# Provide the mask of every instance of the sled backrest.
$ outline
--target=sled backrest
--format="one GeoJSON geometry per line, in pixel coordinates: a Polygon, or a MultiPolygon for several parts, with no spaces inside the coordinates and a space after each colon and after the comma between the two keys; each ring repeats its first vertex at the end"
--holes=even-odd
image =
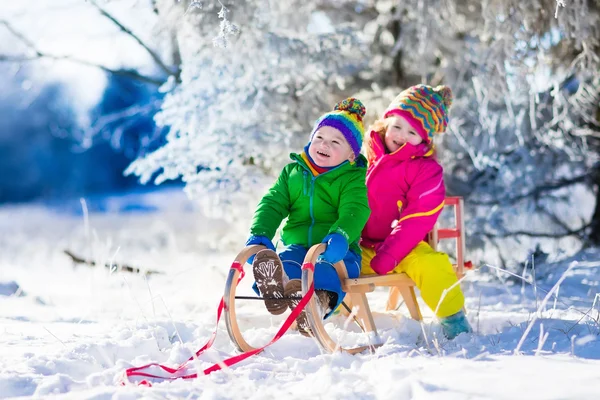
{"type": "Polygon", "coordinates": [[[434,228],[428,235],[428,242],[433,249],[436,250],[440,240],[445,239],[455,239],[456,241],[455,253],[456,257],[456,264],[454,264],[455,271],[459,279],[464,276],[466,247],[465,246],[465,239],[464,216],[463,212],[464,206],[464,201],[462,197],[458,196],[450,196],[445,198],[444,208],[450,206],[454,208],[454,227],[439,227],[439,222],[435,224],[434,228]]]}

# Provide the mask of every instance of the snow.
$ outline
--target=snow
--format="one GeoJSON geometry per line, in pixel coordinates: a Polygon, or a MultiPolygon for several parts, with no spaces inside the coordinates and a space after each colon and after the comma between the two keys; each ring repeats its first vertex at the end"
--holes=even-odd
{"type": "MultiPolygon", "coordinates": [[[[88,200],[84,203],[90,214],[84,213],[78,200],[63,206],[36,204],[0,207],[0,398],[105,399],[168,398],[224,399],[289,397],[293,398],[390,399],[596,399],[600,390],[600,359],[598,286],[600,281],[600,252],[592,249],[552,265],[534,265],[537,279],[534,285],[487,266],[469,274],[463,283],[469,319],[476,333],[464,334],[450,342],[444,340],[430,310],[420,304],[425,319],[423,326],[409,318],[406,309],[385,313],[386,290],[368,294],[383,345],[370,354],[323,354],[314,341],[291,331],[264,352],[230,368],[190,381],[154,382],[152,387],[117,384],[125,369],[155,361],[175,367],[203,345],[214,331],[217,305],[223,293],[227,271],[239,247],[216,249],[205,239],[212,234],[215,221],[202,217],[198,209],[178,189],[88,200]],[[114,261],[165,272],[148,277],[96,267],[75,266],[62,250],[67,249],[101,264],[114,261]],[[551,295],[544,309],[542,300],[564,274],[557,298],[551,295]],[[531,321],[533,325],[517,354],[516,349],[531,321]]],[[[285,317],[269,316],[259,301],[239,305],[240,323],[253,343],[266,344],[285,317]]],[[[214,347],[199,358],[198,365],[201,369],[237,353],[221,321],[214,347]]],[[[350,344],[366,339],[352,324],[345,340],[350,344]]],[[[337,332],[345,319],[338,315],[328,329],[337,332]]],[[[524,273],[527,279],[534,274],[530,265],[524,273]]],[[[248,291],[251,278],[242,281],[248,291]]]]}

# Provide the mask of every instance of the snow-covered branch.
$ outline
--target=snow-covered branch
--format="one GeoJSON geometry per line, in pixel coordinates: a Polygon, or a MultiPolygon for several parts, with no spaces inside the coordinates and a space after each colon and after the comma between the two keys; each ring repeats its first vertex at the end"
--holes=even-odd
{"type": "Polygon", "coordinates": [[[150,56],[157,66],[159,66],[165,75],[170,76],[172,75],[179,79],[180,70],[178,65],[172,66],[171,67],[167,66],[159,55],[153,50],[130,29],[124,26],[121,22],[105,9],[99,6],[95,0],[88,0],[102,15],[108,19],[119,28],[119,30],[136,41],[150,56]]]}
{"type": "MultiPolygon", "coordinates": [[[[66,61],[81,65],[97,68],[107,73],[126,77],[159,86],[165,83],[166,78],[149,76],[143,74],[135,70],[129,69],[121,69],[111,68],[104,65],[75,57],[66,55],[57,55],[40,50],[33,41],[28,38],[24,33],[18,30],[6,20],[0,20],[0,24],[6,27],[9,32],[28,48],[30,55],[22,55],[0,54],[0,62],[16,62],[14,63],[29,62],[45,59],[60,61],[66,61]]],[[[171,71],[169,74],[173,74],[171,71]]]]}

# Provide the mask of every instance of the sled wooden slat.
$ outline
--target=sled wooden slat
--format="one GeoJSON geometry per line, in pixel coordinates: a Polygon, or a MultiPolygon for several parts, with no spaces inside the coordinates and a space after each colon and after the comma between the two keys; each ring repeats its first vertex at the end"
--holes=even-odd
{"type": "Polygon", "coordinates": [[[352,292],[354,287],[359,287],[363,285],[373,285],[378,287],[385,286],[406,285],[413,286],[416,284],[405,274],[401,274],[394,273],[386,275],[363,275],[358,278],[350,278],[343,281],[345,286],[352,292]]]}
{"type": "Polygon", "coordinates": [[[368,284],[348,285],[346,280],[342,283],[342,290],[345,292],[350,293],[348,292],[357,293],[369,293],[374,291],[376,286],[372,283],[368,284]]]}

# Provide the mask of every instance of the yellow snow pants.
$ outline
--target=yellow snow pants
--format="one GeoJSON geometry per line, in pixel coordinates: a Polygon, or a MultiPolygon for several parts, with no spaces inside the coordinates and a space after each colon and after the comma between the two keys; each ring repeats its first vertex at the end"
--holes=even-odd
{"type": "MultiPolygon", "coordinates": [[[[433,311],[437,310],[437,317],[442,318],[452,315],[460,311],[464,305],[464,296],[458,284],[448,291],[438,307],[443,291],[449,288],[457,282],[457,277],[447,254],[434,251],[427,242],[421,241],[390,273],[406,273],[415,283],[428,307],[433,311]]],[[[365,248],[361,246],[362,252],[362,258],[361,275],[376,274],[369,265],[376,253],[374,249],[365,248]]]]}

